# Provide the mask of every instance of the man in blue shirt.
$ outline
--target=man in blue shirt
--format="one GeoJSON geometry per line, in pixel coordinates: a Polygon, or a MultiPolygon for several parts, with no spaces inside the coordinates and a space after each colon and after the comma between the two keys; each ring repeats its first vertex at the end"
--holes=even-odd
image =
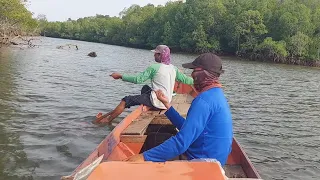
{"type": "Polygon", "coordinates": [[[221,59],[217,56],[211,53],[206,53],[201,55],[195,60],[192,63],[184,64],[183,67],[193,69],[192,76],[194,80],[194,86],[199,93],[199,95],[193,100],[185,120],[170,104],[167,98],[160,90],[156,92],[157,98],[165,105],[168,110],[165,114],[168,118],[179,130],[177,134],[158,146],[146,151],[142,154],[133,156],[127,160],[130,161],[144,161],[163,162],[174,158],[182,154],[186,156],[188,160],[203,158],[209,158],[216,159],[220,162],[222,166],[226,163],[228,156],[231,151],[232,142],[233,138],[232,119],[230,108],[222,90],[222,86],[218,80],[220,76],[223,72],[221,59]]]}

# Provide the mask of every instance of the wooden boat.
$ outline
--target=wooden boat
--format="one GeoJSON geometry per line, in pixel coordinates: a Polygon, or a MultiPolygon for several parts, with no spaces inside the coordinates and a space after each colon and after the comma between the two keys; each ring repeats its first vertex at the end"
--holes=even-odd
{"type": "MultiPolygon", "coordinates": [[[[232,151],[228,158],[227,164],[222,169],[219,162],[201,162],[179,161],[169,161],[165,163],[155,163],[151,162],[135,163],[122,161],[135,154],[142,153],[145,141],[148,135],[153,132],[164,131],[172,131],[173,126],[163,113],[158,111],[150,111],[140,106],[121,121],[116,127],[98,146],[83,163],[78,166],[70,176],[63,179],[81,179],[81,178],[90,180],[99,179],[179,179],[217,179],[261,179],[258,173],[252,164],[244,151],[239,144],[236,139],[233,140],[232,151]]],[[[172,104],[175,108],[182,116],[186,116],[192,100],[197,94],[193,87],[187,85],[176,83],[175,88],[177,95],[173,97],[172,104]]]]}

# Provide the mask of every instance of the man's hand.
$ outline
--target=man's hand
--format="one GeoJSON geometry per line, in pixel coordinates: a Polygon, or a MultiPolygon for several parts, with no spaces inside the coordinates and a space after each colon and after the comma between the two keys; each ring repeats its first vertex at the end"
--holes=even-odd
{"type": "Polygon", "coordinates": [[[171,106],[169,102],[168,97],[167,98],[161,90],[156,90],[158,91],[155,91],[157,97],[159,101],[160,101],[164,104],[167,109],[169,109],[171,106]]]}
{"type": "Polygon", "coordinates": [[[138,155],[134,155],[129,158],[123,161],[132,162],[145,162],[145,160],[143,154],[136,154],[138,155]]]}
{"type": "Polygon", "coordinates": [[[115,79],[121,79],[122,77],[123,76],[119,73],[111,73],[113,74],[109,75],[115,79]]]}
{"type": "Polygon", "coordinates": [[[168,99],[161,90],[159,90],[155,91],[155,92],[158,99],[159,100],[164,104],[169,103],[169,100],[168,99]]]}

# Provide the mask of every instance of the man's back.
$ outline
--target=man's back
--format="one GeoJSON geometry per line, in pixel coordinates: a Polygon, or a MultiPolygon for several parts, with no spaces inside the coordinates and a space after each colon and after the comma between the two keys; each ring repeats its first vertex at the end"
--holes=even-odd
{"type": "Polygon", "coordinates": [[[188,112],[186,120],[177,113],[172,106],[167,110],[165,114],[176,127],[180,130],[177,134],[158,146],[143,153],[145,160],[149,161],[160,162],[169,160],[183,153],[187,155],[188,159],[211,158],[217,159],[223,165],[225,164],[228,156],[231,151],[232,140],[233,138],[231,113],[226,99],[221,88],[213,88],[198,95],[193,101],[188,112]]]}
{"type": "MultiPolygon", "coordinates": [[[[232,140],[233,139],[232,120],[230,109],[227,101],[221,88],[213,88],[209,90],[200,94],[195,100],[196,102],[198,98],[209,106],[210,110],[208,111],[209,115],[209,118],[202,132],[198,138],[194,141],[188,149],[186,153],[191,159],[196,158],[214,158],[218,160],[224,165],[231,150],[232,140]]],[[[194,108],[198,109],[198,112],[201,113],[201,106],[194,105],[194,108]]]]}
{"type": "MultiPolygon", "coordinates": [[[[157,70],[152,79],[151,82],[152,83],[151,88],[154,90],[162,90],[162,91],[168,98],[171,103],[172,97],[172,95],[175,83],[176,75],[176,68],[172,65],[167,65],[158,63],[154,65],[153,65],[157,70]]],[[[156,95],[154,91],[151,94],[151,101],[155,107],[162,108],[160,109],[165,109],[164,105],[158,100],[156,95]]]]}

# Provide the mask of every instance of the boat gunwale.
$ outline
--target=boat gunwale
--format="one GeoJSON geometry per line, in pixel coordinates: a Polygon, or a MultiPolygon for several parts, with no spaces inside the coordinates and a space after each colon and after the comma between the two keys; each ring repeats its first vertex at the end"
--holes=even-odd
{"type": "MultiPolygon", "coordinates": [[[[233,148],[235,145],[238,149],[239,147],[239,152],[238,152],[240,156],[240,163],[243,170],[247,176],[250,176],[250,178],[254,178],[261,179],[261,177],[256,169],[253,165],[248,156],[235,137],[233,137],[233,148]],[[244,166],[246,167],[243,167],[244,166]]],[[[230,154],[229,157],[231,154],[230,152],[230,154]]]]}
{"type": "Polygon", "coordinates": [[[138,107],[128,115],[110,132],[102,141],[90,154],[72,173],[72,177],[73,176],[79,171],[84,168],[88,165],[95,159],[99,157],[100,155],[104,154],[104,159],[108,158],[112,152],[120,142],[120,136],[122,132],[123,131],[132,123],[134,119],[138,118],[143,112],[143,106],[141,105],[138,107]],[[105,152],[100,152],[100,149],[103,149],[103,145],[104,146],[107,145],[107,151],[105,152]]]}

